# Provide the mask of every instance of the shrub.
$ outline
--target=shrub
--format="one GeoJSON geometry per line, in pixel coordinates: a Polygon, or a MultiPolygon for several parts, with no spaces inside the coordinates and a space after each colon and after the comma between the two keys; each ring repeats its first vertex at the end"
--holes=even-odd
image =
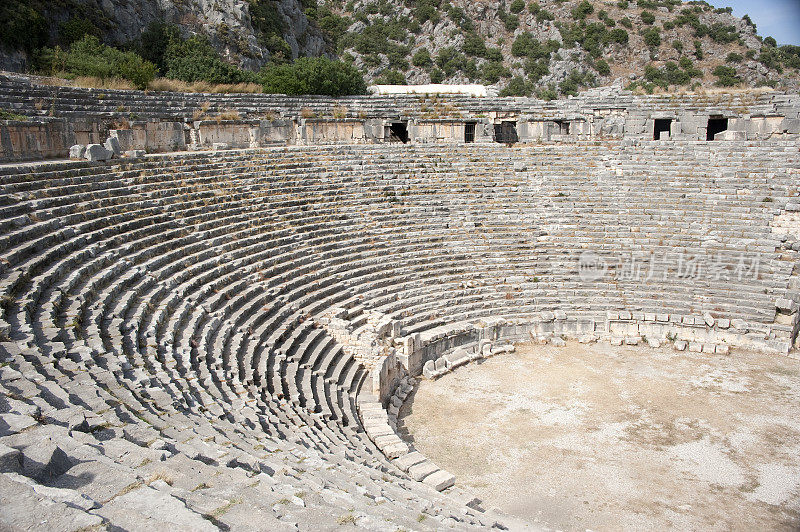
{"type": "Polygon", "coordinates": [[[485,57],[488,61],[497,62],[502,62],[504,58],[502,52],[500,48],[492,47],[487,47],[485,57]]]}
{"type": "Polygon", "coordinates": [[[650,28],[643,33],[643,36],[645,44],[650,47],[653,48],[660,46],[661,42],[660,33],[658,29],[654,28],[650,28]]]}
{"type": "Polygon", "coordinates": [[[436,64],[444,73],[447,78],[451,77],[465,67],[466,63],[466,57],[455,49],[453,46],[442,48],[436,58],[436,64]]]}
{"type": "Polygon", "coordinates": [[[517,15],[507,13],[502,9],[499,9],[497,14],[500,19],[504,24],[506,31],[512,32],[518,28],[519,24],[519,19],[517,15]]]}
{"type": "Polygon", "coordinates": [[[606,42],[612,43],[627,44],[629,39],[629,35],[624,29],[620,28],[616,28],[606,33],[606,42]]]}
{"type": "Polygon", "coordinates": [[[427,48],[422,48],[413,55],[412,62],[413,65],[419,67],[427,67],[433,63],[430,53],[427,48]]]}
{"type": "Polygon", "coordinates": [[[631,20],[627,17],[623,17],[620,21],[620,24],[626,28],[630,29],[632,28],[632,24],[631,20]]]}
{"type": "Polygon", "coordinates": [[[652,12],[648,11],[642,11],[640,16],[643,23],[649,25],[653,24],[655,20],[655,16],[652,12]]]}
{"type": "Polygon", "coordinates": [[[558,95],[554,87],[551,86],[538,92],[537,95],[538,98],[544,100],[549,101],[557,99],[558,95]]]}
{"type": "Polygon", "coordinates": [[[137,88],[142,89],[146,88],[148,83],[154,79],[156,70],[155,65],[133,52],[125,52],[102,44],[96,36],[87,36],[72,44],[67,52],[58,47],[51,49],[43,49],[39,57],[40,66],[51,73],[62,72],[75,76],[89,76],[101,79],[120,78],[131,81],[137,88]]]}
{"type": "Polygon", "coordinates": [[[674,40],[672,44],[673,47],[679,54],[683,52],[683,44],[682,42],[678,40],[674,40]]]}
{"type": "Polygon", "coordinates": [[[592,13],[594,9],[591,3],[586,0],[582,0],[571,12],[573,19],[577,20],[581,20],[585,19],[588,15],[592,13]]]}
{"type": "Polygon", "coordinates": [[[725,25],[721,23],[714,23],[708,30],[708,36],[715,42],[724,44],[734,42],[739,39],[739,35],[734,25],[725,25]]]}
{"type": "Polygon", "coordinates": [[[510,80],[504,89],[500,91],[499,96],[503,97],[508,96],[529,96],[533,91],[533,84],[525,81],[524,77],[516,76],[510,80]]]}
{"type": "Polygon", "coordinates": [[[531,82],[538,82],[543,77],[549,73],[549,62],[545,59],[536,60],[532,58],[530,58],[525,62],[524,69],[531,82]]]}
{"type": "Polygon", "coordinates": [[[431,0],[422,0],[417,2],[416,1],[416,6],[413,12],[414,16],[420,24],[422,24],[430,20],[433,25],[437,25],[441,18],[438,8],[438,1],[435,5],[431,0]]]}
{"type": "Polygon", "coordinates": [[[262,69],[260,76],[265,92],[293,95],[309,94],[335,96],[356,95],[366,93],[366,86],[362,74],[353,66],[344,62],[331,60],[324,57],[311,58],[303,57],[291,64],[285,65],[268,65],[262,69]]]}
{"type": "Polygon", "coordinates": [[[318,8],[316,22],[327,38],[335,47],[338,43],[339,39],[346,33],[348,27],[352,24],[352,20],[348,17],[340,16],[332,12],[327,8],[318,8]]]}
{"type": "Polygon", "coordinates": [[[551,21],[555,18],[553,14],[549,11],[545,9],[540,9],[535,15],[537,22],[551,21]]]}
{"type": "Polygon", "coordinates": [[[186,40],[176,39],[171,40],[164,55],[164,61],[167,71],[165,76],[187,82],[204,81],[211,83],[237,83],[258,81],[257,75],[251,72],[243,71],[232,65],[222,61],[218,54],[205,37],[195,35],[186,40]]]}
{"type": "Polygon", "coordinates": [[[524,0],[513,0],[511,4],[509,10],[510,8],[511,13],[518,14],[525,8],[525,4],[524,0]]]}
{"type": "Polygon", "coordinates": [[[444,81],[445,77],[444,73],[440,70],[436,68],[431,71],[430,78],[432,83],[436,84],[441,83],[444,81]]]}
{"type": "Polygon", "coordinates": [[[465,41],[461,50],[467,55],[481,57],[485,56],[486,52],[486,45],[483,37],[474,32],[471,32],[465,35],[465,41]]]}
{"type": "Polygon", "coordinates": [[[402,85],[406,83],[405,77],[402,73],[395,70],[388,70],[375,80],[375,83],[379,84],[396,85],[402,85]]]}
{"type": "Polygon", "coordinates": [[[742,55],[739,54],[734,52],[730,52],[727,56],[726,58],[726,62],[729,63],[740,63],[743,59],[742,55]]]}
{"type": "Polygon", "coordinates": [[[590,74],[576,70],[573,70],[559,85],[560,92],[564,95],[568,95],[577,96],[579,88],[583,86],[594,85],[594,77],[590,74]]]}
{"type": "Polygon", "coordinates": [[[603,75],[607,75],[611,72],[609,64],[605,60],[601,59],[595,62],[595,68],[599,74],[603,75]]]}
{"type": "Polygon", "coordinates": [[[694,47],[695,49],[694,54],[696,58],[696,59],[701,60],[703,59],[703,55],[702,44],[699,40],[695,40],[694,43],[694,47]]]}
{"type": "Polygon", "coordinates": [[[542,57],[549,56],[550,51],[543,47],[539,41],[530,33],[526,32],[519,35],[512,44],[511,50],[513,55],[517,57],[532,57],[537,59],[542,57]]]}
{"type": "Polygon", "coordinates": [[[455,6],[450,3],[447,7],[447,12],[450,19],[462,30],[468,32],[474,31],[474,25],[472,21],[461,7],[455,6]]]}
{"type": "Polygon", "coordinates": [[[770,47],[777,47],[777,42],[773,37],[769,36],[764,39],[763,44],[770,47]]]}
{"type": "Polygon", "coordinates": [[[481,68],[481,73],[484,80],[490,84],[497,83],[501,77],[511,77],[511,72],[502,63],[496,62],[492,62],[486,61],[481,68]]]}
{"type": "Polygon", "coordinates": [[[712,73],[719,79],[714,83],[720,86],[727,87],[740,84],[743,81],[737,75],[735,67],[725,66],[720,66],[716,67],[712,73]]]}
{"type": "Polygon", "coordinates": [[[702,76],[702,72],[693,68],[691,61],[684,57],[680,60],[679,64],[670,61],[666,63],[661,70],[651,65],[645,66],[645,79],[654,84],[667,89],[669,85],[684,85],[689,83],[693,77],[698,77],[702,76]]]}

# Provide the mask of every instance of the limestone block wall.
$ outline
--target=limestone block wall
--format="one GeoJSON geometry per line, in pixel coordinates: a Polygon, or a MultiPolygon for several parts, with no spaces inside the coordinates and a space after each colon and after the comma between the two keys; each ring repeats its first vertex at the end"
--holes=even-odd
{"type": "Polygon", "coordinates": [[[48,121],[33,123],[22,121],[1,121],[0,126],[0,160],[24,160],[49,158],[62,156],[69,150],[70,140],[69,129],[64,121],[48,121]]]}
{"type": "Polygon", "coordinates": [[[367,127],[364,119],[355,119],[336,118],[332,119],[301,119],[299,126],[300,130],[298,141],[303,144],[314,144],[345,143],[360,144],[377,140],[371,128],[367,127]]]}
{"type": "MultiPolygon", "coordinates": [[[[117,138],[123,151],[132,150],[144,150],[152,153],[185,150],[187,145],[184,124],[180,122],[138,121],[130,124],[129,128],[109,130],[109,135],[117,138]]],[[[82,142],[75,142],[82,145],[82,142]]]]}

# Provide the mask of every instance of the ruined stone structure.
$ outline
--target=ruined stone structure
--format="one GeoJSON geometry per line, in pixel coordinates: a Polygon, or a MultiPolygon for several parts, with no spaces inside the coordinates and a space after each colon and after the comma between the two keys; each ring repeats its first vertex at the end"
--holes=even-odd
{"type": "Polygon", "coordinates": [[[129,528],[159,522],[189,529],[224,527],[315,528],[351,523],[370,529],[471,528],[515,521],[482,508],[455,480],[394,433],[397,409],[420,376],[434,377],[462,363],[511,350],[518,339],[639,342],[717,354],[741,346],[784,356],[796,354],[800,292],[800,202],[799,97],[772,93],[723,99],[614,96],[601,92],[551,104],[517,99],[374,97],[343,99],[150,94],[36,87],[5,78],[0,106],[33,116],[43,98],[41,119],[0,124],[5,160],[66,156],[71,144],[103,143],[110,135],[121,150],[181,151],[105,161],[65,160],[7,164],[0,167],[0,494],[3,524],[68,528],[108,524],[129,528]],[[191,120],[202,107],[205,113],[237,109],[240,121],[191,120]],[[123,107],[137,119],[111,128],[123,107]]]}

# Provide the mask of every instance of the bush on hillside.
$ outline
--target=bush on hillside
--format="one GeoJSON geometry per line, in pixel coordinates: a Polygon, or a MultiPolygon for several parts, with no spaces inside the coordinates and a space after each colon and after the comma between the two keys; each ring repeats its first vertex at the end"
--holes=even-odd
{"type": "Polygon", "coordinates": [[[128,80],[140,89],[146,88],[148,83],[154,79],[156,71],[155,65],[133,52],[126,52],[102,44],[96,36],[86,36],[82,39],[72,44],[68,50],[63,50],[59,47],[42,49],[38,56],[38,63],[41,69],[52,74],[59,73],[65,73],[72,76],[89,76],[102,79],[119,78],[128,80]]]}
{"type": "Polygon", "coordinates": [[[519,14],[525,7],[525,3],[524,0],[513,0],[510,5],[510,9],[511,13],[515,14],[519,14]]]}
{"type": "Polygon", "coordinates": [[[530,96],[533,91],[533,84],[526,81],[522,76],[516,76],[510,80],[506,87],[500,91],[499,96],[503,97],[510,96],[530,96]]]}
{"type": "Polygon", "coordinates": [[[656,48],[660,46],[661,42],[660,31],[656,28],[650,28],[642,33],[643,38],[646,45],[651,48],[656,48]]]}
{"type": "Polygon", "coordinates": [[[719,79],[714,83],[719,86],[728,87],[737,85],[742,82],[741,78],[737,76],[736,68],[722,65],[715,68],[712,73],[719,79]]]}
{"type": "Polygon", "coordinates": [[[275,93],[291,95],[302,95],[307,94],[337,96],[364,94],[367,90],[362,74],[353,66],[340,61],[334,61],[323,57],[315,58],[303,57],[291,64],[277,65],[268,65],[261,70],[260,77],[265,93],[275,93]]]}
{"type": "Polygon", "coordinates": [[[413,65],[419,67],[425,67],[430,66],[433,62],[429,50],[426,48],[422,48],[413,55],[412,62],[413,65]]]}
{"type": "Polygon", "coordinates": [[[231,84],[247,82],[258,82],[258,77],[255,73],[241,70],[237,67],[223,61],[205,37],[195,35],[186,40],[178,39],[171,39],[164,54],[164,62],[166,69],[165,76],[187,82],[205,81],[210,83],[223,84],[231,84]]]}

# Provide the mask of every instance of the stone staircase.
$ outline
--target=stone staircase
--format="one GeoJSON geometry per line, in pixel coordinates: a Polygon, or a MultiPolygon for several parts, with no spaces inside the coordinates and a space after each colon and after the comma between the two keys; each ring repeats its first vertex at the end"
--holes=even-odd
{"type": "Polygon", "coordinates": [[[507,148],[499,145],[441,146],[328,146],[168,154],[110,163],[48,162],[0,166],[0,492],[3,525],[25,528],[70,529],[99,526],[145,529],[164,522],[177,529],[320,529],[350,524],[378,530],[487,527],[515,521],[488,510],[413,453],[387,457],[372,441],[387,434],[365,432],[364,409],[380,414],[370,374],[385,352],[355,359],[326,326],[331,309],[343,309],[353,335],[364,337],[374,314],[397,323],[395,343],[449,324],[491,316],[513,320],[556,309],[575,318],[604,319],[609,311],[632,309],[643,313],[696,314],[740,322],[752,343],[782,353],[790,349],[797,327],[776,320],[776,299],[800,300],[791,283],[800,235],[778,235],[770,230],[773,219],[797,203],[800,156],[796,143],[591,142],[507,148]],[[648,276],[625,275],[627,257],[672,254],[714,268],[719,275],[690,275],[676,262],[653,263],[648,276]],[[606,276],[582,279],[577,259],[589,251],[606,261],[606,276]],[[750,275],[733,275],[744,259],[750,275]]]}

